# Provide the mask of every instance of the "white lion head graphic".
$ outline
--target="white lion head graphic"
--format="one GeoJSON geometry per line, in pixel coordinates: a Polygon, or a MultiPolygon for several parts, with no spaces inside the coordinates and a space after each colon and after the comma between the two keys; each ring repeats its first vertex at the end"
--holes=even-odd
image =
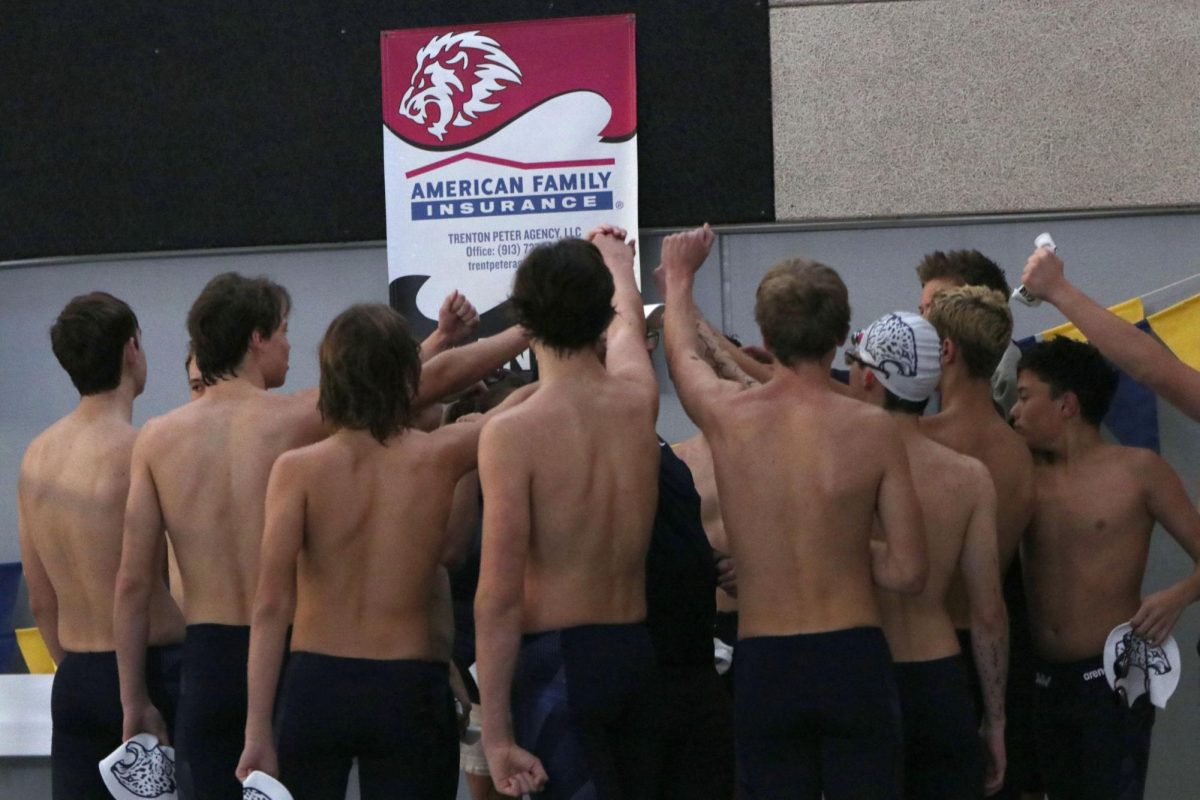
{"type": "Polygon", "coordinates": [[[444,139],[448,125],[463,127],[471,125],[479,114],[499,108],[499,103],[487,102],[492,95],[504,89],[506,84],[521,84],[522,73],[514,61],[502,51],[496,41],[475,31],[450,33],[435,37],[416,54],[417,65],[399,109],[399,113],[418,124],[427,125],[428,132],[440,140],[444,139]],[[436,120],[431,120],[430,106],[436,114],[436,120]]]}
{"type": "Polygon", "coordinates": [[[111,770],[119,784],[135,796],[142,798],[156,798],[175,793],[176,789],[174,762],[159,745],[148,751],[138,740],[131,740],[125,744],[126,752],[120,761],[112,765],[111,770]]]}
{"type": "Polygon", "coordinates": [[[867,332],[866,340],[859,345],[862,349],[870,352],[875,358],[877,367],[883,370],[889,375],[898,374],[905,377],[913,377],[917,375],[918,367],[918,358],[915,332],[906,322],[896,314],[889,314],[871,326],[867,332]]]}

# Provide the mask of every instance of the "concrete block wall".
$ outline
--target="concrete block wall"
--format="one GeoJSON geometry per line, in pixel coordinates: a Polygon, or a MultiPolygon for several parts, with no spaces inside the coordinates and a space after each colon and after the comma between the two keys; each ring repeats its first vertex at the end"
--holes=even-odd
{"type": "Polygon", "coordinates": [[[775,2],[770,13],[777,220],[797,220],[1083,209],[1191,206],[1200,200],[1200,4],[1195,0],[911,0],[840,3],[775,2]]]}

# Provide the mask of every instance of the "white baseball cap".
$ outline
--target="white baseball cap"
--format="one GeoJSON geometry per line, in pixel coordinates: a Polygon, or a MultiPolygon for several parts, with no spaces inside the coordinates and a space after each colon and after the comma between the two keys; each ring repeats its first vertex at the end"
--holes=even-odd
{"type": "Polygon", "coordinates": [[[934,392],[940,378],[940,340],[933,325],[915,313],[903,311],[895,311],[884,315],[864,329],[853,334],[847,356],[873,370],[884,387],[901,399],[916,402],[927,400],[934,392]]]}

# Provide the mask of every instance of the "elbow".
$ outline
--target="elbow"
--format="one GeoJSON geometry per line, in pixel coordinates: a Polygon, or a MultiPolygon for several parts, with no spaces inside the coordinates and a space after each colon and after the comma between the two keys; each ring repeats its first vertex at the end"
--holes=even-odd
{"type": "Polygon", "coordinates": [[[1001,597],[997,595],[992,602],[985,604],[972,604],[971,611],[971,631],[981,633],[988,638],[995,638],[1001,635],[1006,635],[1008,630],[1008,617],[1006,607],[1001,597]]]}
{"type": "Polygon", "coordinates": [[[151,592],[150,582],[143,576],[134,576],[124,569],[118,575],[116,584],[114,602],[115,607],[122,610],[117,616],[125,616],[128,610],[140,608],[148,606],[151,592]]]}
{"type": "Polygon", "coordinates": [[[502,624],[516,612],[519,616],[520,610],[519,602],[513,602],[511,598],[505,598],[494,594],[481,591],[477,593],[474,608],[476,622],[478,628],[489,628],[502,624]]]}
{"type": "Polygon", "coordinates": [[[31,595],[30,600],[30,610],[35,622],[40,629],[51,629],[56,627],[58,610],[56,601],[43,598],[34,599],[31,595]]]}
{"type": "Polygon", "coordinates": [[[909,572],[900,591],[905,594],[912,595],[918,595],[924,590],[928,577],[928,562],[922,561],[919,565],[915,565],[909,572]]]}
{"type": "Polygon", "coordinates": [[[260,595],[256,598],[252,612],[251,621],[252,626],[258,628],[268,627],[274,625],[286,625],[291,622],[294,612],[294,603],[283,597],[270,596],[264,597],[260,595]]]}
{"type": "Polygon", "coordinates": [[[911,595],[918,595],[925,589],[929,572],[929,563],[926,551],[922,548],[918,553],[914,554],[900,578],[900,585],[897,590],[901,593],[911,595]]]}

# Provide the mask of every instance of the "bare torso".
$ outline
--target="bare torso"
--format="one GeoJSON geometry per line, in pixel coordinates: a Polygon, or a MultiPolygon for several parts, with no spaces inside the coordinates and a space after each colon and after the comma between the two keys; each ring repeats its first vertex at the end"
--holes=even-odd
{"type": "Polygon", "coordinates": [[[968,524],[981,495],[981,484],[991,479],[981,462],[957,453],[914,431],[906,431],[905,442],[925,525],[929,570],[924,591],[914,596],[879,590],[879,599],[883,626],[894,660],[898,662],[925,661],[951,656],[961,650],[946,604],[946,598],[952,578],[958,570],[968,524]]]}
{"type": "MultiPolygon", "coordinates": [[[[58,599],[57,638],[66,651],[91,652],[114,650],[113,613],[115,584],[121,557],[125,505],[130,483],[130,461],[136,431],[127,421],[108,418],[91,418],[76,411],[60,420],[37,437],[27,451],[21,468],[20,499],[23,522],[58,599]]],[[[183,618],[167,590],[165,581],[155,581],[151,594],[149,644],[158,645],[182,641],[183,618]]],[[[165,573],[165,549],[159,560],[159,571],[165,573]]]]}
{"type": "MultiPolygon", "coordinates": [[[[1032,515],[1034,489],[1032,457],[1023,439],[996,414],[989,412],[978,416],[945,412],[921,419],[921,430],[934,441],[983,463],[992,479],[998,500],[996,514],[997,544],[1002,574],[1007,571],[1032,515]]],[[[962,630],[970,629],[969,605],[961,574],[952,577],[947,603],[955,627],[962,630]]]]}
{"type": "Polygon", "coordinates": [[[353,658],[448,660],[450,643],[445,623],[449,606],[447,578],[440,568],[446,543],[446,523],[456,482],[473,464],[473,444],[463,445],[463,430],[473,423],[463,423],[430,434],[410,429],[384,447],[364,432],[342,431],[324,441],[287,455],[302,469],[305,504],[304,537],[297,564],[296,608],[291,648],[353,658]]]}
{"type": "Polygon", "coordinates": [[[1030,605],[1030,619],[1035,649],[1041,657],[1058,662],[1081,660],[1101,653],[1110,629],[1131,619],[1141,606],[1141,588],[1154,521],[1147,507],[1139,450],[1103,444],[1069,464],[1039,463],[1036,468],[1036,502],[1031,530],[1023,545],[1023,569],[1030,605]]]}
{"type": "Polygon", "coordinates": [[[789,381],[778,379],[734,395],[725,403],[706,435],[711,446],[727,533],[738,572],[739,637],[818,632],[881,624],[872,577],[869,543],[884,466],[875,449],[881,436],[898,437],[884,411],[833,393],[826,388],[797,395],[789,381]]]}
{"type": "MultiPolygon", "coordinates": [[[[692,475],[695,487],[701,501],[701,521],[710,545],[714,551],[726,556],[731,552],[722,514],[711,450],[703,434],[699,434],[673,446],[675,452],[687,465],[692,475]]],[[[716,607],[719,612],[735,612],[737,608],[737,599],[718,587],[716,591],[716,607]]]]}
{"type": "MultiPolygon", "coordinates": [[[[529,633],[587,624],[639,622],[645,619],[645,560],[657,498],[659,447],[655,429],[655,390],[600,372],[583,375],[577,380],[546,383],[531,399],[495,420],[526,444],[522,463],[529,474],[530,542],[524,580],[523,629],[529,633]]],[[[486,509],[488,487],[483,485],[486,509]]]]}
{"type": "Polygon", "coordinates": [[[311,443],[324,435],[313,394],[292,395],[272,394],[241,381],[227,381],[208,388],[204,396],[148,423],[144,431],[147,460],[166,528],[178,562],[188,623],[249,624],[258,570],[267,480],[275,459],[285,451],[311,443]]]}

